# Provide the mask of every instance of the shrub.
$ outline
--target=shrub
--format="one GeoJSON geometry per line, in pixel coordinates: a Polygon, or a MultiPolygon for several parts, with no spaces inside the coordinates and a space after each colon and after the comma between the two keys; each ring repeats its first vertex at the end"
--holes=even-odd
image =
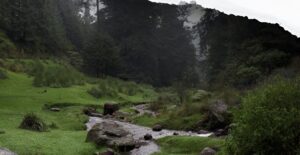
{"type": "Polygon", "coordinates": [[[259,77],[261,76],[261,72],[255,67],[248,67],[240,66],[238,72],[237,70],[235,84],[239,86],[248,86],[254,84],[259,77]]]}
{"type": "Polygon", "coordinates": [[[272,84],[265,85],[250,93],[245,97],[243,98],[241,108],[234,113],[234,126],[231,131],[231,135],[228,137],[227,144],[227,148],[228,154],[279,154],[298,154],[300,150],[299,146],[300,140],[300,132],[299,128],[300,120],[300,80],[284,80],[277,80],[272,84]]]}
{"type": "Polygon", "coordinates": [[[117,97],[122,98],[122,96],[134,96],[138,94],[142,94],[146,96],[150,96],[147,94],[154,93],[152,92],[148,92],[148,90],[153,90],[143,85],[139,85],[133,82],[128,82],[120,80],[113,78],[107,77],[109,78],[99,80],[96,82],[92,82],[98,84],[97,86],[92,88],[89,90],[88,91],[89,94],[97,98],[106,97],[117,97]]]}
{"type": "Polygon", "coordinates": [[[4,79],[8,78],[7,75],[6,71],[1,69],[0,70],[0,79],[4,79]]]}
{"type": "Polygon", "coordinates": [[[151,102],[150,107],[151,110],[156,111],[157,111],[164,108],[165,107],[171,105],[179,105],[179,98],[177,94],[173,93],[163,92],[164,93],[160,93],[157,99],[157,101],[153,102],[151,102]]]}
{"type": "Polygon", "coordinates": [[[28,130],[36,131],[41,132],[47,131],[48,128],[46,124],[38,117],[35,114],[31,113],[30,113],[25,115],[22,122],[21,123],[20,128],[28,130]]]}
{"type": "Polygon", "coordinates": [[[202,90],[198,90],[192,94],[191,99],[193,102],[200,102],[212,96],[211,95],[209,92],[202,90]]]}
{"type": "Polygon", "coordinates": [[[16,48],[14,44],[9,39],[6,35],[6,34],[1,31],[0,32],[0,57],[4,58],[3,57],[13,56],[15,54],[16,48]]]}
{"type": "Polygon", "coordinates": [[[74,85],[79,85],[84,84],[85,80],[83,75],[72,67],[67,65],[44,66],[43,64],[37,64],[33,70],[32,69],[31,73],[34,77],[34,86],[43,87],[41,86],[56,87],[56,88],[63,87],[68,87],[74,85]]]}

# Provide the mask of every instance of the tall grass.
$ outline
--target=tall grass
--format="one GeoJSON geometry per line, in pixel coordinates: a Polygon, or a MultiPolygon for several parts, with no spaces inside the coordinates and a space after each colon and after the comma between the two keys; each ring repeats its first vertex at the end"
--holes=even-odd
{"type": "Polygon", "coordinates": [[[151,86],[138,84],[134,82],[128,82],[113,78],[109,77],[105,79],[100,79],[96,81],[97,86],[94,87],[89,90],[88,93],[93,96],[97,98],[101,98],[105,97],[114,98],[114,97],[118,98],[122,98],[122,96],[135,96],[141,94],[146,98],[150,96],[154,93],[153,89],[151,86]]]}
{"type": "Polygon", "coordinates": [[[62,87],[69,87],[73,85],[81,85],[85,83],[85,79],[83,74],[82,74],[72,67],[71,66],[62,64],[63,65],[58,65],[48,66],[38,62],[38,63],[35,64],[30,72],[30,74],[34,77],[34,81],[33,82],[34,86],[40,87],[44,86],[57,88],[62,87]]]}

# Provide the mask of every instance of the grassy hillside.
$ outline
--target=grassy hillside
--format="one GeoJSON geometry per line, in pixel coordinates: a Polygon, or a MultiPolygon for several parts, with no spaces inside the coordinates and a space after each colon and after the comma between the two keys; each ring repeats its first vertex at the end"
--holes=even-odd
{"type": "MultiPolygon", "coordinates": [[[[95,105],[101,108],[103,103],[106,101],[127,102],[142,101],[148,99],[147,96],[151,97],[154,94],[143,94],[144,92],[153,93],[154,91],[149,90],[141,92],[131,96],[122,94],[117,94],[116,96],[95,98],[87,92],[100,84],[96,81],[92,84],[85,82],[82,85],[72,86],[64,88],[37,87],[33,86],[34,77],[28,75],[22,72],[18,72],[6,71],[7,77],[6,79],[0,79],[0,130],[5,132],[4,134],[0,134],[0,146],[8,148],[16,152],[21,155],[25,154],[56,154],[75,155],[90,154],[94,153],[97,149],[93,144],[85,143],[86,132],[84,124],[88,118],[82,114],[82,109],[86,106],[95,105]],[[39,133],[20,129],[19,126],[23,118],[28,113],[34,113],[51,126],[55,126],[47,132],[39,133]],[[45,107],[45,105],[50,105],[55,104],[62,107],[61,112],[52,112],[45,107]],[[121,95],[123,98],[116,97],[121,95]]],[[[125,84],[126,86],[127,82],[119,81],[120,85],[125,84]]],[[[7,67],[8,62],[11,62],[15,60],[5,61],[7,67]]],[[[28,64],[28,60],[21,62],[28,64]]],[[[111,81],[113,79],[102,79],[111,81]]],[[[140,86],[142,90],[145,87],[140,86]]]]}

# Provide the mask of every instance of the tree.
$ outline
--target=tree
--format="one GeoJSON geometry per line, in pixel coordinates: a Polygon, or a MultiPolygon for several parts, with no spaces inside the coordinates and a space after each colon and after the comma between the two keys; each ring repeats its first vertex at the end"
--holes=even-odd
{"type": "Polygon", "coordinates": [[[98,34],[97,34],[91,38],[90,42],[87,43],[87,47],[85,48],[85,52],[83,53],[84,57],[85,67],[86,70],[89,74],[94,75],[98,77],[101,77],[105,75],[116,75],[118,71],[119,59],[119,52],[112,40],[112,39],[106,36],[98,34]]]}

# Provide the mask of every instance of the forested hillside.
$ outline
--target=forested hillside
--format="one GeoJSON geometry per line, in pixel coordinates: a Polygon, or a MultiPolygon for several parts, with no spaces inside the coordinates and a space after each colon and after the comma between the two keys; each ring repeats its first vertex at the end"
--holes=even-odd
{"type": "Polygon", "coordinates": [[[35,57],[66,56],[73,65],[91,75],[96,76],[111,75],[126,79],[149,83],[159,86],[171,85],[177,81],[184,79],[193,79],[192,85],[205,85],[226,80],[231,85],[237,86],[252,85],[259,77],[268,76],[274,69],[288,65],[292,56],[299,54],[299,39],[289,33],[278,25],[267,24],[241,17],[229,16],[214,10],[205,9],[194,4],[187,4],[179,6],[153,3],[146,0],[139,1],[135,0],[107,0],[99,1],[99,12],[95,11],[96,0],[45,0],[41,1],[25,0],[1,0],[0,23],[3,43],[1,47],[9,50],[1,50],[1,55],[8,57],[35,57]],[[248,57],[255,52],[255,57],[248,57]],[[237,79],[229,78],[236,75],[237,79]],[[272,66],[267,64],[272,62],[272,66]]]}
{"type": "Polygon", "coordinates": [[[170,154],[178,155],[185,154],[217,154],[224,155],[230,154],[244,155],[257,154],[266,155],[299,154],[300,125],[300,39],[276,24],[263,23],[246,17],[230,15],[195,4],[182,2],[178,5],[154,3],[147,0],[0,0],[0,155],[15,152],[21,155],[35,154],[56,155],[63,154],[67,155],[114,154],[124,153],[133,155],[170,154]]]}

